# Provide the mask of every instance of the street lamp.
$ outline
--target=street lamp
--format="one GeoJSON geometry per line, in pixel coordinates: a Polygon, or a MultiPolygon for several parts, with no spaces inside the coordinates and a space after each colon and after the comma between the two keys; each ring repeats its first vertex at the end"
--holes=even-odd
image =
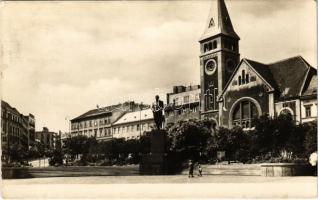
{"type": "Polygon", "coordinates": [[[71,117],[67,116],[66,115],[65,120],[67,120],[69,125],[69,133],[70,137],[72,137],[71,130],[71,123],[70,118],[71,117]]]}
{"type": "Polygon", "coordinates": [[[140,125],[139,130],[140,128],[139,133],[139,141],[141,137],[141,126],[142,128],[141,123],[141,115],[142,107],[143,103],[142,102],[139,104],[140,112],[140,118],[139,123],[140,125]]]}

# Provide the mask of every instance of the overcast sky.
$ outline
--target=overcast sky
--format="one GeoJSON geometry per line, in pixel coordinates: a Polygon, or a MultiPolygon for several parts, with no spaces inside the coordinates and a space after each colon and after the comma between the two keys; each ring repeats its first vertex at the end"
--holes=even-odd
{"type": "MultiPolygon", "coordinates": [[[[79,2],[72,1],[68,2],[2,2],[1,40],[2,46],[2,97],[24,114],[33,113],[36,118],[36,129],[40,130],[44,125],[53,131],[68,131],[68,118],[73,118],[99,105],[105,106],[128,100],[134,100],[138,102],[151,103],[156,93],[160,93],[161,99],[166,100],[165,93],[171,91],[173,85],[199,84],[199,45],[198,40],[203,32],[210,7],[211,1],[157,1],[79,2]]],[[[311,0],[227,0],[226,2],[233,25],[240,38],[240,48],[241,58],[247,58],[261,62],[268,63],[301,54],[312,66],[316,66],[316,25],[315,2],[311,0]]]]}

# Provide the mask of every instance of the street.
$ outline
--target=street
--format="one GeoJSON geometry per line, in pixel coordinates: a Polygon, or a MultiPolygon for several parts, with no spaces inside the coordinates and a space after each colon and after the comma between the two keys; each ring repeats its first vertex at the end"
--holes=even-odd
{"type": "Polygon", "coordinates": [[[19,198],[30,199],[55,198],[81,198],[100,199],[109,198],[203,198],[218,198],[222,197],[231,198],[255,198],[259,197],[268,198],[311,198],[317,196],[317,181],[316,177],[272,177],[250,176],[228,176],[212,175],[200,177],[195,177],[190,179],[184,175],[176,175],[174,176],[111,176],[69,177],[19,179],[3,180],[2,195],[4,198],[15,199],[19,198]]]}

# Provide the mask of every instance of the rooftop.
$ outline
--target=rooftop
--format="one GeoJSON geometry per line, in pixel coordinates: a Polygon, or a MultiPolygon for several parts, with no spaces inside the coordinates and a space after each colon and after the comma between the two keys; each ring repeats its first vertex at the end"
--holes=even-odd
{"type": "Polygon", "coordinates": [[[153,118],[153,114],[151,109],[145,109],[145,110],[130,112],[126,113],[118,120],[113,124],[115,125],[124,124],[128,123],[141,121],[148,120],[152,120],[153,118]]]}
{"type": "MultiPolygon", "coordinates": [[[[297,56],[289,58],[283,60],[268,64],[264,64],[254,61],[248,59],[244,59],[277,91],[281,92],[281,97],[292,97],[299,96],[301,93],[303,82],[306,81],[308,72],[310,70],[316,71],[316,69],[312,67],[300,56],[297,56]]],[[[316,73],[312,78],[316,81],[316,73]]],[[[313,82],[312,85],[316,84],[317,87],[317,83],[313,82]]]]}
{"type": "Polygon", "coordinates": [[[133,110],[134,108],[132,107],[137,107],[140,105],[138,104],[137,104],[133,101],[129,101],[127,102],[118,104],[104,107],[94,109],[90,110],[79,116],[72,119],[71,120],[71,121],[75,121],[88,118],[93,118],[102,115],[107,115],[107,114],[111,115],[112,112],[119,111],[125,112],[126,111],[133,110]]]}

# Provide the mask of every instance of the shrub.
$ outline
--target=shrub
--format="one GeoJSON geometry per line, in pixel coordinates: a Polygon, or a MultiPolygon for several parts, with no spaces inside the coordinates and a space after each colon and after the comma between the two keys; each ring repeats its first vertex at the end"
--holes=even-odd
{"type": "Polygon", "coordinates": [[[304,146],[305,152],[307,156],[307,157],[312,153],[316,151],[317,151],[317,123],[315,122],[313,123],[311,123],[307,124],[307,128],[308,128],[305,134],[304,142],[304,146]]]}
{"type": "Polygon", "coordinates": [[[54,150],[52,153],[51,157],[49,159],[49,164],[50,166],[63,165],[63,159],[64,157],[61,150],[54,150]]]}

